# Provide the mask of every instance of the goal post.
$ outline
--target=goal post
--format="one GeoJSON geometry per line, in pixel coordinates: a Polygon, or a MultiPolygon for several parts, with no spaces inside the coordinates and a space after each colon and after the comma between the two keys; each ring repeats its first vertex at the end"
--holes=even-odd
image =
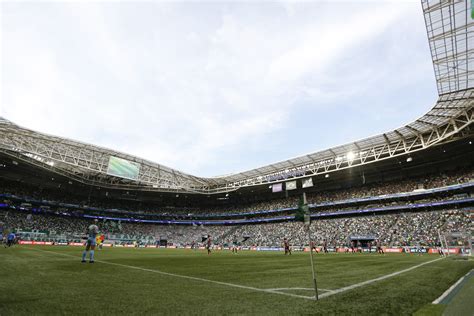
{"type": "Polygon", "coordinates": [[[471,229],[465,229],[467,230],[453,231],[448,231],[444,233],[442,237],[444,244],[442,248],[446,251],[448,255],[472,256],[473,250],[473,238],[471,229]]]}

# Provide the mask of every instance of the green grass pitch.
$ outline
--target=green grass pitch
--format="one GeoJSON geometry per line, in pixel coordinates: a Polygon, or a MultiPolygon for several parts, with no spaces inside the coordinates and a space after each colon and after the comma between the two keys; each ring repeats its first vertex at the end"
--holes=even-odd
{"type": "MultiPolygon", "coordinates": [[[[96,264],[80,263],[81,247],[16,246],[12,248],[0,248],[0,315],[65,314],[70,315],[165,314],[174,315],[197,314],[215,315],[242,314],[262,315],[271,314],[307,314],[410,315],[439,296],[462,276],[474,267],[474,261],[445,259],[432,262],[394,276],[324,297],[317,301],[309,299],[313,295],[309,253],[295,253],[291,256],[285,256],[281,253],[242,251],[235,255],[228,251],[215,251],[209,257],[204,251],[138,248],[107,248],[96,252],[96,264]]],[[[400,254],[389,254],[384,256],[373,254],[316,254],[315,258],[318,286],[322,294],[404,270],[439,258],[432,255],[421,256],[400,254]]]]}

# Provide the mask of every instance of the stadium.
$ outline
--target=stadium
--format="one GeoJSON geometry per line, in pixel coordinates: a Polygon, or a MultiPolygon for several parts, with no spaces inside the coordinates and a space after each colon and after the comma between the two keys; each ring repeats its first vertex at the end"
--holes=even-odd
{"type": "Polygon", "coordinates": [[[243,314],[472,315],[474,288],[472,251],[474,207],[474,52],[474,9],[472,1],[421,0],[421,5],[438,93],[437,100],[430,110],[416,120],[381,134],[242,172],[216,177],[200,177],[120,151],[36,131],[0,116],[0,235],[4,245],[0,249],[0,315],[35,314],[243,314]]]}

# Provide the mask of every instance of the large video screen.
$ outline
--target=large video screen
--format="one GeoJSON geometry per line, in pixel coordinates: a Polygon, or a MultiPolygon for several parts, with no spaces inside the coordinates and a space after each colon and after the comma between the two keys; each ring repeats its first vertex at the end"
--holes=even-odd
{"type": "Polygon", "coordinates": [[[137,180],[140,168],[140,164],[123,159],[117,157],[111,156],[110,157],[107,172],[107,174],[119,177],[133,180],[137,180]]]}
{"type": "Polygon", "coordinates": [[[272,187],[272,192],[274,193],[283,191],[282,190],[282,183],[276,183],[278,184],[273,184],[272,187]]]}
{"type": "Polygon", "coordinates": [[[293,190],[297,189],[297,184],[295,179],[294,181],[290,181],[286,182],[285,186],[287,191],[289,190],[293,190]]]}

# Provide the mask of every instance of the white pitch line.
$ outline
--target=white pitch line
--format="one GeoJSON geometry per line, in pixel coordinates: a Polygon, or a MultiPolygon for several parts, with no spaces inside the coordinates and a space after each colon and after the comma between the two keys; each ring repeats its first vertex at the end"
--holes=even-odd
{"type": "Polygon", "coordinates": [[[341,288],[334,290],[330,292],[324,293],[319,296],[320,298],[324,298],[350,290],[367,285],[368,285],[375,282],[387,279],[418,268],[425,265],[444,259],[445,258],[439,258],[434,260],[433,260],[416,265],[406,269],[395,272],[373,279],[362,282],[341,288]]]}
{"type": "MultiPolygon", "coordinates": [[[[150,272],[174,277],[187,279],[204,282],[222,285],[237,288],[255,291],[287,296],[306,299],[309,300],[315,300],[315,296],[306,296],[282,292],[272,289],[263,289],[252,287],[235,284],[224,282],[189,276],[170,273],[157,270],[148,269],[139,267],[104,261],[95,260],[104,264],[114,265],[132,269],[150,272]]],[[[428,264],[444,259],[445,258],[439,258],[437,259],[422,263],[412,267],[389,274],[373,279],[362,282],[338,289],[332,290],[329,292],[319,295],[319,298],[324,298],[363,286],[382,280],[390,278],[415,269],[428,264]]],[[[77,256],[56,252],[39,249],[30,248],[29,249],[51,253],[58,254],[69,257],[78,258],[77,256]]]]}
{"type": "Polygon", "coordinates": [[[455,289],[470,273],[474,270],[471,270],[467,273],[456,282],[439,297],[431,303],[434,304],[438,304],[455,289]]]}
{"type": "MultiPolygon", "coordinates": [[[[314,288],[304,288],[296,287],[292,287],[290,288],[276,288],[266,289],[269,290],[276,291],[293,290],[301,290],[314,291],[314,288]]],[[[331,292],[332,290],[318,288],[318,292],[319,291],[331,292]]]]}
{"type": "MultiPolygon", "coordinates": [[[[275,290],[267,289],[263,289],[247,286],[224,282],[195,277],[177,274],[150,269],[116,263],[105,261],[99,260],[95,260],[95,262],[123,267],[126,268],[149,272],[155,273],[168,276],[186,279],[210,283],[231,287],[261,292],[282,295],[286,296],[306,299],[311,300],[315,300],[315,296],[307,296],[288,293],[283,292],[279,292],[275,290]]],[[[81,258],[76,256],[62,253],[58,252],[50,251],[40,249],[28,248],[30,249],[50,253],[58,254],[69,257],[75,258],[81,258]]]]}

